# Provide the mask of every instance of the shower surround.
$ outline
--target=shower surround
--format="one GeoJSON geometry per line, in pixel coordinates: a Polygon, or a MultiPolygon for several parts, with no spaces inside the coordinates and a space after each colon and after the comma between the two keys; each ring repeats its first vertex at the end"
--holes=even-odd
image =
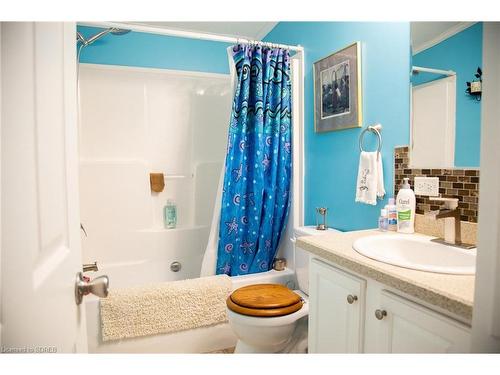
{"type": "Polygon", "coordinates": [[[209,233],[217,187],[225,151],[232,94],[229,75],[101,65],[80,64],[80,181],[81,221],[88,235],[82,238],[84,263],[96,261],[100,267],[110,278],[111,285],[130,286],[145,283],[198,277],[209,233]],[[178,224],[176,229],[163,229],[162,210],[168,198],[176,200],[178,212],[178,224]],[[149,172],[165,173],[165,190],[159,194],[150,191],[149,172]],[[175,261],[182,263],[180,271],[172,272],[169,265],[175,261]]]}

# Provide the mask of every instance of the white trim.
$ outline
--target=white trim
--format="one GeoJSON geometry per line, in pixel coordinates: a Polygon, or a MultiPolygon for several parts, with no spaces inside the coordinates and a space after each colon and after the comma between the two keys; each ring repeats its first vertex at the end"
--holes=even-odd
{"type": "MultiPolygon", "coordinates": [[[[1,157],[2,146],[1,148],[2,142],[2,136],[1,138],[2,132],[2,71],[1,67],[2,59],[2,37],[1,39],[2,31],[2,22],[0,22],[0,155],[1,157]]],[[[2,345],[2,303],[3,305],[2,296],[2,262],[1,263],[2,254],[1,245],[0,247],[0,348],[2,345]]],[[[0,214],[0,243],[2,243],[2,215],[0,214]]],[[[1,164],[0,162],[0,197],[1,198],[2,185],[1,164]]],[[[0,211],[1,213],[1,202],[2,200],[0,199],[0,211]]]]}
{"type": "Polygon", "coordinates": [[[194,71],[180,70],[157,68],[130,66],[103,64],[79,63],[81,68],[100,70],[108,70],[130,72],[140,72],[149,73],[164,74],[181,76],[185,76],[206,78],[230,79],[230,74],[219,73],[205,72],[194,71]]]}
{"type": "Polygon", "coordinates": [[[456,74],[457,73],[451,70],[444,70],[431,68],[416,66],[412,66],[412,72],[414,71],[421,72],[437,74],[449,76],[455,76],[456,74]]]}
{"type": "Polygon", "coordinates": [[[428,41],[417,46],[413,46],[412,50],[412,55],[415,55],[440,43],[441,42],[468,28],[478,22],[460,22],[459,24],[452,27],[448,29],[434,38],[428,41]]]}
{"type": "Polygon", "coordinates": [[[500,68],[498,62],[500,58],[500,46],[497,42],[500,38],[500,23],[487,21],[484,25],[483,36],[483,93],[481,105],[481,117],[482,121],[481,132],[481,181],[480,186],[478,244],[472,329],[472,352],[500,352],[500,230],[500,177],[498,172],[500,168],[500,159],[498,155],[498,145],[500,141],[500,129],[499,125],[500,112],[498,87],[500,86],[500,68]]]}
{"type": "Polygon", "coordinates": [[[301,190],[300,203],[299,214],[300,219],[299,226],[304,226],[305,218],[305,169],[306,162],[305,159],[305,53],[303,50],[296,54],[298,59],[299,57],[301,66],[299,90],[300,90],[299,95],[300,100],[299,104],[301,113],[299,118],[300,124],[300,142],[301,142],[299,151],[300,153],[300,161],[301,165],[300,176],[301,190]]]}
{"type": "Polygon", "coordinates": [[[292,72],[294,76],[298,78],[292,82],[293,86],[293,112],[292,116],[293,130],[293,189],[294,209],[292,221],[287,223],[295,227],[299,227],[304,225],[304,186],[305,176],[304,131],[304,65],[304,59],[303,52],[299,52],[291,58],[292,62],[298,60],[297,64],[292,65],[292,72]]]}
{"type": "Polygon", "coordinates": [[[194,39],[207,40],[229,43],[249,42],[268,43],[280,48],[285,48],[290,50],[299,52],[304,50],[302,46],[298,46],[279,44],[275,44],[271,42],[264,42],[243,38],[239,38],[213,34],[164,28],[125,23],[109,22],[78,22],[77,24],[82,26],[101,27],[111,27],[131,30],[137,32],[148,33],[171,36],[194,39]]]}

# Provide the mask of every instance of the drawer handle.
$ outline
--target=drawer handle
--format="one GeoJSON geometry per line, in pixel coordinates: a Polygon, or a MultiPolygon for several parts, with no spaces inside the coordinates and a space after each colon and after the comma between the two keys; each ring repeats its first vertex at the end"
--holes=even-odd
{"type": "Polygon", "coordinates": [[[375,312],[375,316],[378,320],[382,320],[386,315],[387,317],[387,313],[386,310],[382,310],[378,309],[375,312]]]}
{"type": "Polygon", "coordinates": [[[354,296],[352,295],[348,295],[347,298],[347,302],[350,304],[352,304],[358,300],[358,298],[355,294],[354,296]]]}

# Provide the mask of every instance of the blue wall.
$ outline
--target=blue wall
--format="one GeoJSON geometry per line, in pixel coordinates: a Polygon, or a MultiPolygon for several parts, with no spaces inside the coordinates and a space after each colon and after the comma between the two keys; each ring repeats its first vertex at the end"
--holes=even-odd
{"type": "MultiPolygon", "coordinates": [[[[363,121],[363,127],[378,122],[382,123],[384,180],[387,197],[392,196],[393,186],[393,150],[395,145],[405,145],[409,143],[410,39],[410,23],[321,22],[281,22],[264,38],[273,42],[302,45],[305,49],[305,149],[306,159],[305,182],[305,224],[315,224],[315,207],[324,206],[329,208],[329,225],[342,230],[355,230],[376,227],[380,210],[388,199],[375,207],[355,202],[356,181],[359,158],[358,139],[361,128],[318,134],[314,133],[313,94],[313,62],[318,60],[356,41],[360,41],[362,45],[363,121]]],[[[370,147],[368,141],[365,146],[370,147]]],[[[375,147],[375,142],[370,146],[375,147]]]]}
{"type": "MultiPolygon", "coordinates": [[[[83,48],[80,61],[84,63],[102,64],[143,67],[206,72],[219,73],[229,73],[229,69],[226,48],[230,45],[225,43],[174,37],[153,34],[133,32],[118,36],[108,34],[87,47],[83,48]]],[[[86,38],[102,30],[98,28],[78,26],[78,29],[86,38]]]]}
{"type": "MultiPolygon", "coordinates": [[[[456,111],[455,166],[466,166],[479,167],[480,153],[481,102],[465,93],[466,82],[475,79],[474,74],[477,68],[482,66],[482,33],[483,27],[482,23],[477,23],[472,26],[432,47],[414,55],[412,65],[447,70],[454,70],[457,74],[456,111]]],[[[412,77],[412,84],[417,85],[442,77],[434,74],[422,73],[412,77]]]]}

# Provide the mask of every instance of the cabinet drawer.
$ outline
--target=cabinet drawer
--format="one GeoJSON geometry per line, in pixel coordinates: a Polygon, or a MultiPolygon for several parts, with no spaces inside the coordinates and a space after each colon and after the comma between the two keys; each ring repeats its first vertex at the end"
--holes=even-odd
{"type": "Polygon", "coordinates": [[[365,297],[366,281],[336,268],[317,259],[312,259],[310,266],[310,291],[309,300],[310,304],[309,323],[309,353],[358,353],[362,351],[364,324],[365,297]]]}
{"type": "MultiPolygon", "coordinates": [[[[384,290],[381,294],[381,304],[378,315],[379,323],[379,352],[394,353],[458,353],[470,351],[470,328],[463,324],[423,306],[384,290]],[[382,316],[384,311],[386,315],[382,316]]],[[[372,310],[369,314],[376,314],[372,310]]]]}

